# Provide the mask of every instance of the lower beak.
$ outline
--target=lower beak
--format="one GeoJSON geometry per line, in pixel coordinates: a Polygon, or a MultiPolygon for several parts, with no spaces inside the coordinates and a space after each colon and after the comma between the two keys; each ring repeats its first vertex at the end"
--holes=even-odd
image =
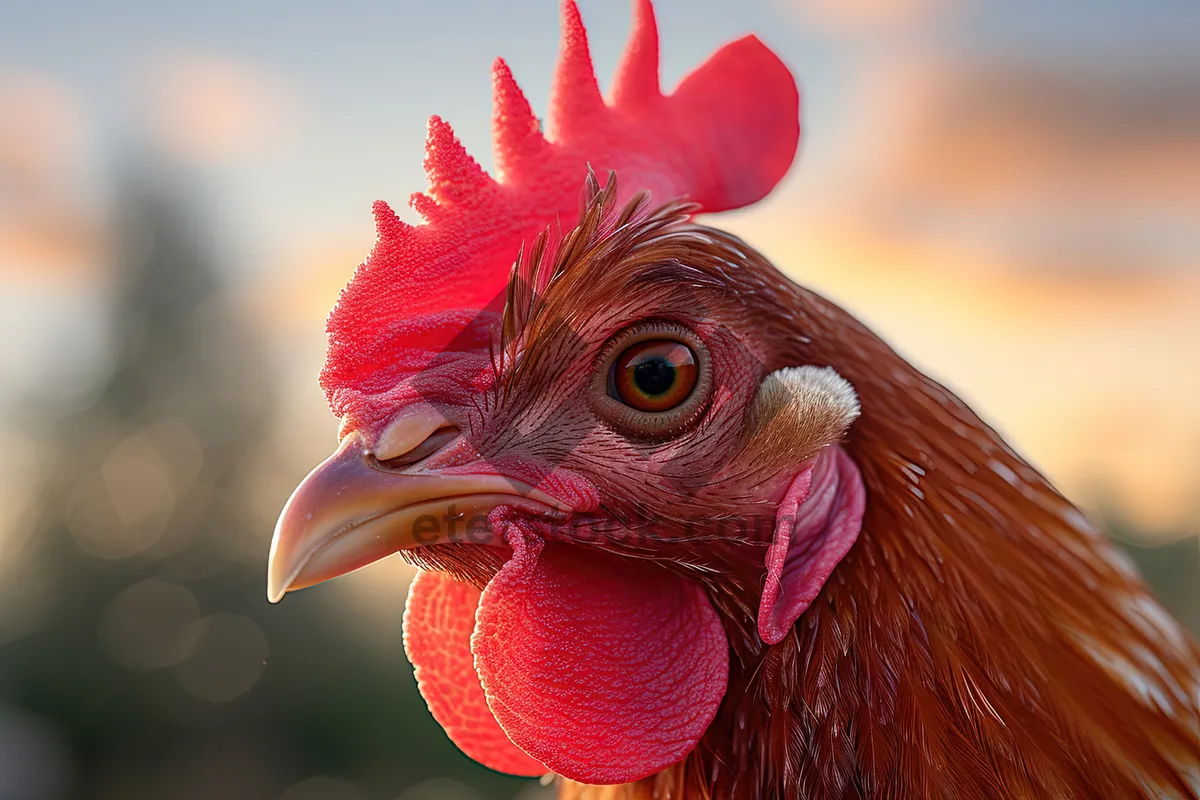
{"type": "Polygon", "coordinates": [[[304,588],[355,570],[399,551],[452,542],[486,545],[496,543],[486,521],[488,513],[503,504],[523,508],[538,514],[552,516],[568,510],[562,504],[534,487],[498,474],[464,475],[392,471],[379,466],[356,433],[346,437],[333,455],[316,467],[299,485],[288,500],[276,525],[269,555],[267,596],[270,602],[278,602],[286,592],[304,588]]]}

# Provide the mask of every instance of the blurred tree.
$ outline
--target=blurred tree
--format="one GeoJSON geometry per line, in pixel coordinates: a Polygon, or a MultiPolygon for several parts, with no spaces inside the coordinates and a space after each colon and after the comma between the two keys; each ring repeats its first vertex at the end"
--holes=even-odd
{"type": "Polygon", "coordinates": [[[466,797],[512,797],[529,784],[492,774],[459,755],[426,713],[399,648],[399,630],[384,648],[364,641],[339,620],[337,604],[300,602],[269,609],[263,593],[268,531],[253,511],[250,457],[263,449],[271,404],[271,384],[254,330],[222,291],[214,254],[176,174],[143,168],[122,182],[114,294],[116,327],[113,369],[90,408],[61,419],[32,409],[29,416],[55,455],[52,471],[28,516],[36,531],[13,573],[37,577],[47,610],[37,629],[0,647],[0,698],[65,742],[65,759],[42,747],[20,764],[4,761],[22,750],[3,741],[7,732],[29,745],[35,725],[7,729],[0,714],[0,795],[7,800],[49,800],[66,794],[96,800],[226,798],[308,800],[392,797],[415,785],[413,797],[451,797],[444,784],[418,784],[451,775],[466,797]],[[328,772],[346,779],[305,781],[328,772]]]}
{"type": "Polygon", "coordinates": [[[1165,608],[1195,636],[1200,636],[1200,554],[1200,537],[1193,533],[1170,538],[1166,544],[1154,546],[1136,544],[1142,538],[1125,525],[1110,525],[1111,532],[1130,556],[1165,608]]]}

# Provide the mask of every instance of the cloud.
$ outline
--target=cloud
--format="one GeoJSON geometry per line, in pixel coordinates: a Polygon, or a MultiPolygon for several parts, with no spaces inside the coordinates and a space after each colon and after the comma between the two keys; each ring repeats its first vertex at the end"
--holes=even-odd
{"type": "Polygon", "coordinates": [[[847,170],[841,188],[853,214],[893,235],[958,242],[1036,269],[1079,269],[1088,273],[1187,269],[1195,265],[1200,240],[1191,221],[1200,207],[1200,122],[1197,64],[1147,59],[1118,67],[1023,57],[950,52],[883,59],[861,68],[841,157],[847,170]]]}
{"type": "Polygon", "coordinates": [[[0,73],[0,183],[39,183],[47,174],[58,171],[80,125],[76,104],[65,88],[48,76],[35,73],[0,73]]]}
{"type": "Polygon", "coordinates": [[[256,66],[222,55],[177,53],[159,59],[148,68],[147,107],[150,127],[160,143],[175,155],[191,161],[210,163],[258,153],[279,143],[286,135],[295,119],[295,98],[278,76],[256,66]]]}

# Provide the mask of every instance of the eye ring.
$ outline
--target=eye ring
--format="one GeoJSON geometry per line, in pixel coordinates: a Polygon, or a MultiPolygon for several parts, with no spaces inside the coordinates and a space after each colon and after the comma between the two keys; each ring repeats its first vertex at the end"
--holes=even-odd
{"type": "Polygon", "coordinates": [[[589,395],[590,403],[595,413],[608,425],[624,435],[645,439],[662,439],[677,435],[698,421],[709,401],[712,387],[711,357],[707,346],[694,332],[683,326],[669,321],[653,320],[632,325],[614,336],[606,343],[597,360],[589,395]],[[672,396],[653,398],[642,409],[623,401],[615,370],[620,360],[627,359],[627,367],[637,355],[659,356],[684,362],[690,358],[690,368],[694,373],[694,381],[688,392],[676,387],[678,397],[672,396]]]}

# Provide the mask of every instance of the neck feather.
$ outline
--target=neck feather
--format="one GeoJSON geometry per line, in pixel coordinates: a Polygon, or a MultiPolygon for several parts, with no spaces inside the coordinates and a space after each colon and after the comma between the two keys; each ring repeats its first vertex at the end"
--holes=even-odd
{"type": "Polygon", "coordinates": [[[792,364],[832,365],[855,386],[863,409],[844,447],[861,468],[868,495],[862,536],[787,639],[772,648],[753,643],[750,594],[761,575],[752,564],[730,566],[751,571],[728,585],[709,589],[728,626],[734,656],[727,699],[705,739],[684,763],[637,785],[601,788],[563,784],[561,797],[602,800],[740,800],[744,798],[948,797],[1075,798],[1196,797],[1196,766],[1200,761],[1200,713],[1197,709],[1200,656],[1195,645],[1154,601],[1128,562],[1078,511],[955,396],[908,365],[872,333],[836,307],[779,277],[756,310],[782,343],[770,369],[792,364]]]}

